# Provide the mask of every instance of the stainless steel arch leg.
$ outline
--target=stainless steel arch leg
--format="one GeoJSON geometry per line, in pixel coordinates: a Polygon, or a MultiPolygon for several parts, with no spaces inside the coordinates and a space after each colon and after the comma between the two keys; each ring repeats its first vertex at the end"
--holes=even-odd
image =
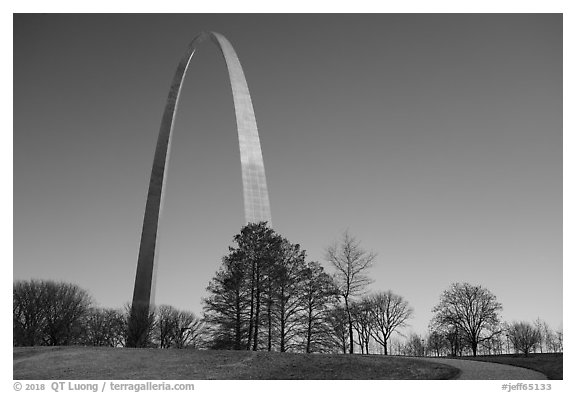
{"type": "Polygon", "coordinates": [[[181,87],[192,57],[196,51],[199,44],[209,38],[219,47],[226,62],[233,95],[239,142],[242,173],[245,216],[245,223],[266,221],[271,225],[270,206],[259,137],[252,102],[242,67],[230,42],[219,33],[209,32],[200,34],[193,39],[179,63],[173,78],[161,123],[150,180],[143,225],[134,290],[128,329],[127,346],[136,347],[146,346],[148,340],[150,317],[150,307],[154,294],[155,271],[158,254],[157,240],[163,200],[163,192],[171,142],[171,135],[181,87]]]}

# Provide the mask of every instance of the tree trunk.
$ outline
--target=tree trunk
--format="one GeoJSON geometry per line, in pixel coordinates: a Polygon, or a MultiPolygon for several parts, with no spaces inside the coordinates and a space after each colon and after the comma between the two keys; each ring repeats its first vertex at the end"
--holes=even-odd
{"type": "Polygon", "coordinates": [[[268,351],[271,352],[272,350],[272,321],[271,314],[269,311],[267,316],[268,320],[268,351]]]}
{"type": "Polygon", "coordinates": [[[311,351],[311,345],[312,325],[312,311],[310,307],[309,306],[308,315],[307,334],[307,340],[306,349],[306,353],[310,353],[311,351]]]}
{"type": "Polygon", "coordinates": [[[343,299],[345,299],[345,305],[347,313],[348,319],[349,340],[350,344],[349,351],[350,355],[354,353],[353,329],[352,319],[349,307],[348,301],[348,297],[347,296],[343,299]]]}
{"type": "Polygon", "coordinates": [[[240,297],[239,288],[236,292],[236,305],[235,303],[236,310],[235,333],[235,338],[234,349],[236,350],[240,350],[241,348],[241,310],[240,297]]]}
{"type": "Polygon", "coordinates": [[[253,327],[254,317],[254,305],[255,283],[255,262],[252,262],[251,267],[251,279],[250,288],[251,292],[250,297],[250,309],[249,324],[248,335],[247,346],[247,350],[251,350],[251,345],[252,337],[254,326],[253,327]]]}
{"type": "Polygon", "coordinates": [[[260,271],[259,264],[257,261],[256,268],[256,280],[255,284],[256,290],[256,301],[255,308],[254,327],[253,346],[252,350],[255,351],[258,349],[258,336],[259,326],[260,304],[261,291],[260,284],[260,271]]]}
{"type": "Polygon", "coordinates": [[[284,294],[284,290],[283,287],[281,291],[280,308],[280,352],[285,352],[285,327],[286,329],[285,322],[285,311],[284,294]]]}
{"type": "Polygon", "coordinates": [[[272,348],[272,311],[271,313],[272,305],[272,287],[271,282],[269,277],[268,279],[269,283],[268,284],[268,299],[267,303],[268,333],[268,351],[271,352],[272,348]]]}

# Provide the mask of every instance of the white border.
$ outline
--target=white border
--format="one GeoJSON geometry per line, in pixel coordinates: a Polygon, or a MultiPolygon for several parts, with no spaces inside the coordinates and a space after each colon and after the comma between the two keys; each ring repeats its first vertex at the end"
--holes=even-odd
{"type": "MultiPolygon", "coordinates": [[[[576,261],[574,219],[575,183],[574,132],[575,128],[573,111],[576,106],[574,98],[574,35],[576,23],[573,1],[502,1],[488,0],[480,2],[447,1],[416,1],[392,3],[383,3],[372,1],[359,1],[340,3],[297,0],[286,2],[243,1],[223,0],[216,2],[184,2],[180,3],[160,2],[113,1],[103,0],[96,2],[46,1],[3,2],[0,22],[2,53],[13,55],[13,36],[12,13],[91,13],[210,13],[215,12],[238,13],[294,12],[303,13],[374,13],[444,13],[564,13],[564,19],[564,233],[564,306],[565,354],[565,370],[573,370],[572,341],[573,319],[570,299],[574,299],[573,266],[576,261]]],[[[0,358],[4,380],[9,384],[4,391],[12,391],[12,359],[10,345],[12,333],[8,319],[11,296],[10,282],[12,274],[13,216],[13,151],[12,128],[13,100],[12,61],[5,58],[2,64],[3,99],[2,118],[6,128],[2,133],[1,154],[4,183],[11,185],[2,187],[2,247],[6,260],[2,276],[2,294],[0,302],[5,321],[0,325],[3,351],[0,358]]],[[[291,381],[282,383],[282,387],[314,391],[323,388],[339,391],[345,391],[383,388],[397,390],[421,389],[424,382],[432,391],[459,392],[463,389],[482,392],[501,391],[502,381],[375,381],[291,381]]],[[[196,390],[233,390],[268,391],[278,382],[266,381],[198,381],[196,390]]],[[[574,391],[574,378],[566,371],[563,381],[551,381],[554,392],[574,391]]]]}

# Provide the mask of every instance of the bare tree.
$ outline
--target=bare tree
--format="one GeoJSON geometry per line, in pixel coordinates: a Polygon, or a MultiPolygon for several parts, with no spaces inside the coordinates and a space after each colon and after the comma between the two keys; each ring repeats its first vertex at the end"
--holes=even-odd
{"type": "Polygon", "coordinates": [[[395,294],[391,291],[376,293],[369,298],[370,306],[370,310],[374,327],[372,334],[376,342],[382,345],[384,349],[384,354],[388,355],[388,342],[393,332],[402,327],[406,326],[406,321],[413,315],[413,310],[402,296],[395,294]]]}
{"type": "Polygon", "coordinates": [[[124,338],[126,327],[126,319],[122,312],[115,309],[91,308],[84,320],[84,328],[81,342],[86,345],[116,347],[124,345],[124,338]]]}
{"type": "Polygon", "coordinates": [[[392,355],[400,355],[405,354],[404,351],[405,349],[403,343],[399,338],[395,337],[390,339],[390,350],[389,354],[392,355]]]}
{"type": "Polygon", "coordinates": [[[325,319],[325,323],[327,327],[331,341],[328,345],[338,352],[347,353],[347,344],[349,341],[349,333],[347,319],[347,313],[344,307],[338,305],[329,310],[325,319]]]}
{"type": "Polygon", "coordinates": [[[46,301],[44,294],[44,286],[42,282],[33,280],[31,281],[18,281],[13,284],[13,344],[16,346],[32,346],[42,344],[44,334],[46,319],[46,312],[47,308],[46,301]]]}
{"type": "Polygon", "coordinates": [[[535,350],[539,340],[539,334],[538,329],[527,322],[515,322],[510,325],[508,332],[513,345],[516,350],[522,352],[527,356],[530,352],[530,351],[535,350]]]}
{"type": "Polygon", "coordinates": [[[374,327],[374,323],[372,311],[372,305],[369,298],[363,298],[357,302],[352,302],[350,313],[351,311],[353,326],[356,331],[359,345],[361,349],[361,353],[369,354],[369,349],[370,339],[373,333],[374,327]]]}
{"type": "Polygon", "coordinates": [[[172,346],[174,339],[174,334],[176,329],[178,314],[178,310],[171,306],[167,305],[159,305],[156,310],[156,318],[154,335],[160,348],[168,348],[172,346]]]}
{"type": "Polygon", "coordinates": [[[87,292],[76,285],[64,283],[52,283],[55,285],[47,285],[45,294],[48,307],[46,318],[46,335],[45,340],[47,345],[67,345],[75,343],[74,341],[80,336],[82,320],[89,310],[92,301],[87,292]]]}
{"type": "Polygon", "coordinates": [[[405,347],[405,354],[411,356],[425,356],[426,347],[424,338],[419,335],[415,333],[411,333],[406,342],[405,347]]]}
{"type": "Polygon", "coordinates": [[[444,332],[434,330],[429,333],[427,340],[427,345],[429,349],[435,353],[438,358],[442,353],[449,347],[449,343],[444,332]]]}
{"type": "Polygon", "coordinates": [[[557,352],[563,352],[563,328],[561,327],[555,332],[556,334],[557,352]]]}
{"type": "Polygon", "coordinates": [[[337,295],[337,291],[334,283],[332,277],[325,273],[323,267],[317,262],[308,262],[305,268],[302,272],[301,283],[301,298],[303,309],[301,320],[303,326],[302,333],[304,345],[306,353],[325,351],[330,349],[330,336],[329,327],[327,320],[330,310],[330,306],[334,305],[337,295]]]}
{"type": "Polygon", "coordinates": [[[104,312],[108,321],[109,337],[109,345],[112,347],[117,347],[126,346],[127,319],[124,313],[119,309],[105,309],[104,312]]]}
{"type": "Polygon", "coordinates": [[[449,344],[450,354],[453,356],[462,356],[463,352],[467,348],[467,344],[462,330],[456,326],[450,325],[445,327],[445,336],[449,344]]]}
{"type": "Polygon", "coordinates": [[[480,343],[484,354],[492,355],[493,354],[502,354],[504,345],[503,343],[504,329],[502,324],[496,324],[487,328],[488,335],[487,333],[488,338],[480,343]]]}
{"type": "Polygon", "coordinates": [[[179,310],[171,306],[165,305],[157,306],[155,329],[155,337],[159,344],[160,348],[173,348],[198,347],[200,343],[200,338],[204,331],[203,326],[203,322],[191,312],[179,310]]]}
{"type": "Polygon", "coordinates": [[[535,348],[535,350],[539,348],[540,349],[540,353],[543,353],[543,347],[545,343],[544,328],[544,321],[538,317],[535,321],[534,320],[533,326],[537,333],[537,342],[535,348]]]}
{"type": "Polygon", "coordinates": [[[557,331],[553,331],[545,321],[543,324],[543,335],[545,338],[545,343],[547,352],[562,352],[562,342],[563,336],[561,326],[557,331]]]}
{"type": "Polygon", "coordinates": [[[14,345],[68,345],[76,343],[81,338],[83,319],[87,316],[92,300],[86,291],[74,284],[59,282],[30,280],[32,281],[16,281],[13,286],[13,311],[14,345]]]}
{"type": "Polygon", "coordinates": [[[173,339],[174,346],[179,349],[188,347],[189,348],[197,348],[202,344],[203,338],[202,338],[205,331],[204,326],[204,322],[195,315],[194,313],[186,311],[178,311],[176,318],[176,322],[174,326],[173,339]]]}
{"type": "Polygon", "coordinates": [[[340,295],[344,301],[344,304],[347,315],[349,340],[349,352],[354,354],[353,325],[351,311],[350,309],[352,300],[366,291],[366,287],[373,281],[366,274],[368,269],[371,267],[376,257],[375,253],[366,251],[360,247],[360,242],[346,231],[342,235],[341,240],[328,247],[326,251],[326,260],[332,264],[336,271],[335,276],[335,280],[339,288],[340,295]]]}
{"type": "Polygon", "coordinates": [[[453,327],[458,333],[463,334],[472,351],[474,357],[476,356],[479,343],[489,339],[497,332],[490,331],[490,327],[497,325],[499,323],[498,314],[501,310],[502,306],[491,292],[480,286],[474,286],[468,283],[455,283],[441,295],[440,303],[432,309],[436,314],[434,319],[438,326],[453,327]],[[485,335],[486,332],[490,332],[490,335],[485,335]]]}

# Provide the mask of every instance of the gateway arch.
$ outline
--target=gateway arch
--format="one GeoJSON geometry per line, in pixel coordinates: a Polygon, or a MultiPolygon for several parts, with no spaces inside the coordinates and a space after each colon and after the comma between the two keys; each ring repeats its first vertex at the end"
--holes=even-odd
{"type": "Polygon", "coordinates": [[[226,63],[232,90],[236,119],[241,163],[245,217],[246,224],[267,221],[271,226],[271,213],[260,143],[253,107],[244,73],[238,58],[230,42],[221,34],[214,32],[203,32],[193,39],[179,63],[173,78],[161,122],[150,180],[143,224],[127,340],[127,346],[141,346],[145,344],[150,306],[154,293],[155,272],[158,253],[157,243],[159,222],[163,200],[163,191],[166,177],[173,125],[182,84],[192,58],[200,44],[208,39],[214,42],[220,50],[226,63]]]}

